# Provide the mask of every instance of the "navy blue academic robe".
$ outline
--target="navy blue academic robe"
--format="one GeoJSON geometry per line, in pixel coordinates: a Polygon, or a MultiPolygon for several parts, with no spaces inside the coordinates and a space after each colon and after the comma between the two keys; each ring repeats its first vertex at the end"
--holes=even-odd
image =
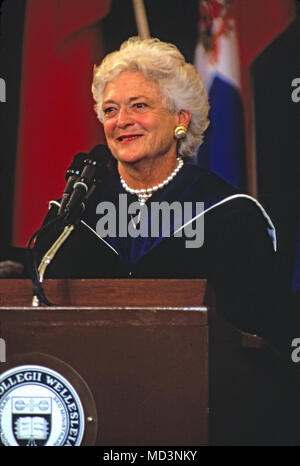
{"type": "MultiPolygon", "coordinates": [[[[174,228],[167,237],[133,237],[108,236],[102,239],[97,233],[97,223],[100,217],[96,212],[99,203],[110,202],[115,206],[118,213],[119,194],[126,194],[120,183],[120,179],[116,170],[112,170],[101,185],[96,189],[89,201],[81,221],[47,268],[45,278],[207,278],[215,290],[217,311],[234,325],[243,330],[258,334],[267,338],[275,332],[278,325],[278,300],[274,295],[276,291],[276,233],[271,221],[262,207],[253,198],[239,193],[218,176],[191,163],[187,162],[172,181],[164,188],[154,193],[147,204],[158,202],[200,202],[204,202],[204,241],[201,247],[186,247],[186,236],[174,236],[174,228]]],[[[34,248],[38,263],[62,230],[57,226],[45,231],[38,239],[34,248]]],[[[52,202],[45,223],[56,216],[59,202],[52,202]]],[[[137,200],[135,195],[127,195],[128,204],[137,200]]],[[[196,223],[194,211],[192,218],[196,223]]],[[[129,214],[127,220],[132,221],[129,214]]]]}

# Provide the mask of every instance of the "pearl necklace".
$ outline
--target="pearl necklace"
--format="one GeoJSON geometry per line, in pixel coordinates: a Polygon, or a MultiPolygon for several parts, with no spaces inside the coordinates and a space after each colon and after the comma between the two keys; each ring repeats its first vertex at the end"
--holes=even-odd
{"type": "Polygon", "coordinates": [[[169,184],[171,180],[175,177],[184,164],[183,160],[179,157],[177,157],[177,165],[176,167],[170,175],[162,182],[150,188],[144,189],[136,189],[130,188],[120,174],[120,177],[121,183],[124,189],[131,194],[136,194],[138,198],[140,205],[144,205],[148,199],[152,196],[153,193],[169,184]]]}

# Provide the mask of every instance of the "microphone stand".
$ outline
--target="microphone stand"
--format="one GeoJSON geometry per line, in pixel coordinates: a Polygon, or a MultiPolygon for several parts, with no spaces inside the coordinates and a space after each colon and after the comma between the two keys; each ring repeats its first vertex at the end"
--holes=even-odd
{"type": "MultiPolygon", "coordinates": [[[[61,221],[65,224],[63,231],[44,255],[38,267],[39,268],[34,267],[36,276],[33,282],[34,294],[32,300],[32,307],[38,307],[41,301],[49,306],[55,305],[47,299],[42,288],[42,284],[44,277],[47,268],[54,258],[58,251],[69,237],[77,225],[80,221],[82,214],[85,209],[85,205],[82,201],[80,204],[67,211],[59,216],[53,221],[43,227],[42,230],[44,230],[51,226],[55,223],[61,221]]],[[[95,189],[95,184],[93,184],[88,191],[87,195],[85,196],[84,201],[87,200],[95,189]]]]}
{"type": "MultiPolygon", "coordinates": [[[[43,281],[46,269],[51,262],[55,256],[57,252],[63,244],[66,241],[73,231],[76,226],[72,224],[65,226],[63,231],[57,239],[43,257],[38,268],[38,280],[40,285],[43,281]]],[[[32,300],[32,306],[37,308],[40,304],[40,297],[35,293],[32,300]]],[[[47,302],[47,304],[53,304],[48,302],[47,302]]]]}

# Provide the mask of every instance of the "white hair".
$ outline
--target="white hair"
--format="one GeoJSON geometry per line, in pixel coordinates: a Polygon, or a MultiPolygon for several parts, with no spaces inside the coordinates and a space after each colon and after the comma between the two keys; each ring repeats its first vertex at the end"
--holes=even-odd
{"type": "Polygon", "coordinates": [[[175,45],[163,42],[156,38],[144,39],[137,37],[131,37],[121,45],[120,50],[108,54],[99,65],[94,67],[94,74],[92,86],[93,97],[96,103],[95,108],[99,120],[103,123],[102,103],[106,85],[124,71],[130,70],[142,72],[146,78],[157,83],[162,93],[166,98],[166,107],[171,111],[187,110],[191,115],[186,138],[178,140],[178,152],[182,157],[195,156],[195,150],[203,142],[203,134],[209,124],[208,117],[209,106],[206,92],[201,78],[194,66],[187,62],[175,45]]]}

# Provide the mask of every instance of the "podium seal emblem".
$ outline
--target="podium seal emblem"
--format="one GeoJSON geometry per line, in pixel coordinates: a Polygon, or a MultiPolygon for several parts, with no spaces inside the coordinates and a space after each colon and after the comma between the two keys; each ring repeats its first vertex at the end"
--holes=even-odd
{"type": "Polygon", "coordinates": [[[49,368],[38,365],[21,365],[8,370],[0,375],[0,445],[7,446],[80,446],[85,428],[85,419],[82,404],[78,395],[73,386],[59,373],[49,368]]]}

